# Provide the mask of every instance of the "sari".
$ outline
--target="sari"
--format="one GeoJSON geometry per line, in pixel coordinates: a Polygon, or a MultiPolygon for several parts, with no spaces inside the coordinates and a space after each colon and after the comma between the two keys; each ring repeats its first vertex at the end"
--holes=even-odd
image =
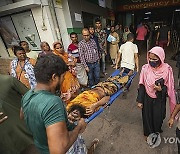
{"type": "Polygon", "coordinates": [[[69,67],[69,71],[66,72],[64,76],[64,80],[61,86],[61,93],[65,93],[69,91],[73,94],[74,93],[76,93],[80,86],[76,76],[75,66],[71,65],[69,65],[69,61],[72,59],[70,59],[71,57],[67,54],[69,53],[63,52],[65,53],[61,53],[56,50],[54,50],[53,53],[58,56],[62,58],[69,67]]]}

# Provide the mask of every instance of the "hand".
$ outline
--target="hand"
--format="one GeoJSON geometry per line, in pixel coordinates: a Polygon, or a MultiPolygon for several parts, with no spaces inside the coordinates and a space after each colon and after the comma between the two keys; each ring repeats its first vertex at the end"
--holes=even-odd
{"type": "Polygon", "coordinates": [[[66,93],[62,93],[61,96],[60,96],[63,101],[66,101],[70,99],[72,95],[70,90],[69,89],[66,93]]]}
{"type": "Polygon", "coordinates": [[[84,69],[88,72],[89,72],[89,68],[87,67],[84,69]]]}
{"type": "Polygon", "coordinates": [[[168,42],[167,44],[167,48],[169,46],[170,42],[168,42]]]}
{"type": "Polygon", "coordinates": [[[141,103],[137,103],[137,105],[141,110],[143,108],[143,104],[141,103]]]}
{"type": "Polygon", "coordinates": [[[168,124],[169,128],[172,128],[174,121],[173,117],[172,119],[171,117],[168,121],[168,124]]]}
{"type": "Polygon", "coordinates": [[[154,89],[158,91],[162,91],[162,89],[160,83],[157,84],[159,85],[154,85],[154,89]]]}
{"type": "Polygon", "coordinates": [[[88,116],[92,114],[93,114],[96,108],[95,104],[92,104],[90,107],[86,108],[86,114],[84,114],[88,116]]]}
{"type": "Polygon", "coordinates": [[[85,131],[87,124],[83,118],[81,118],[78,122],[78,127],[79,125],[80,129],[79,133],[83,133],[85,131]]]}
{"type": "Polygon", "coordinates": [[[72,112],[68,114],[68,119],[70,123],[74,123],[75,121],[79,121],[81,117],[80,116],[80,112],[77,110],[76,110],[72,111],[72,112]]]}
{"type": "MultiPolygon", "coordinates": [[[[7,121],[8,116],[6,116],[0,119],[0,124],[4,122],[6,119],[7,121]]],[[[4,113],[0,112],[0,116],[4,115],[2,114],[4,113]]]]}

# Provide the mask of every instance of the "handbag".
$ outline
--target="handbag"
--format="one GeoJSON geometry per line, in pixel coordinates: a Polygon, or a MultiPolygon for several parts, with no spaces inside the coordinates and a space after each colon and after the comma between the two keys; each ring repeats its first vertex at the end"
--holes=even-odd
{"type": "Polygon", "coordinates": [[[165,79],[161,78],[155,81],[155,85],[158,86],[160,82],[161,87],[165,86],[164,85],[164,80],[165,79]]]}

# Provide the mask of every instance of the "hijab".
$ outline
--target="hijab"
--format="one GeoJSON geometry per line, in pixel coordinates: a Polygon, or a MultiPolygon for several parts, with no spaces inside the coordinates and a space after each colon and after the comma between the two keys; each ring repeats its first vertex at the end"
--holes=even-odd
{"type": "Polygon", "coordinates": [[[164,62],[165,58],[165,54],[163,48],[156,46],[158,47],[153,47],[147,54],[147,60],[148,64],[146,64],[143,66],[141,71],[139,84],[143,84],[145,87],[147,93],[150,97],[155,98],[156,98],[156,90],[154,89],[155,81],[161,78],[165,79],[164,80],[164,83],[167,87],[167,91],[169,99],[170,107],[171,114],[175,106],[176,102],[175,96],[174,81],[173,72],[171,66],[164,62]],[[154,68],[150,66],[149,61],[149,53],[152,53],[156,55],[160,59],[161,63],[157,68],[154,68]]]}

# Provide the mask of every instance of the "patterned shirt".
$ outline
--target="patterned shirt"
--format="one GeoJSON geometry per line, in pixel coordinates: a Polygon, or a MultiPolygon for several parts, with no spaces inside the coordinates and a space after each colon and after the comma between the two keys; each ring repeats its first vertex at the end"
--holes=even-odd
{"type": "Polygon", "coordinates": [[[83,64],[85,68],[87,67],[87,63],[93,63],[98,61],[99,60],[99,56],[97,47],[96,42],[92,39],[90,39],[87,43],[85,40],[81,40],[78,45],[79,52],[80,56],[81,63],[83,64]]]}
{"type": "Polygon", "coordinates": [[[95,33],[95,34],[98,38],[98,42],[99,40],[100,47],[102,50],[102,52],[105,52],[106,48],[105,43],[106,45],[106,41],[107,35],[105,31],[106,30],[102,30],[98,31],[96,28],[95,33]]]}

